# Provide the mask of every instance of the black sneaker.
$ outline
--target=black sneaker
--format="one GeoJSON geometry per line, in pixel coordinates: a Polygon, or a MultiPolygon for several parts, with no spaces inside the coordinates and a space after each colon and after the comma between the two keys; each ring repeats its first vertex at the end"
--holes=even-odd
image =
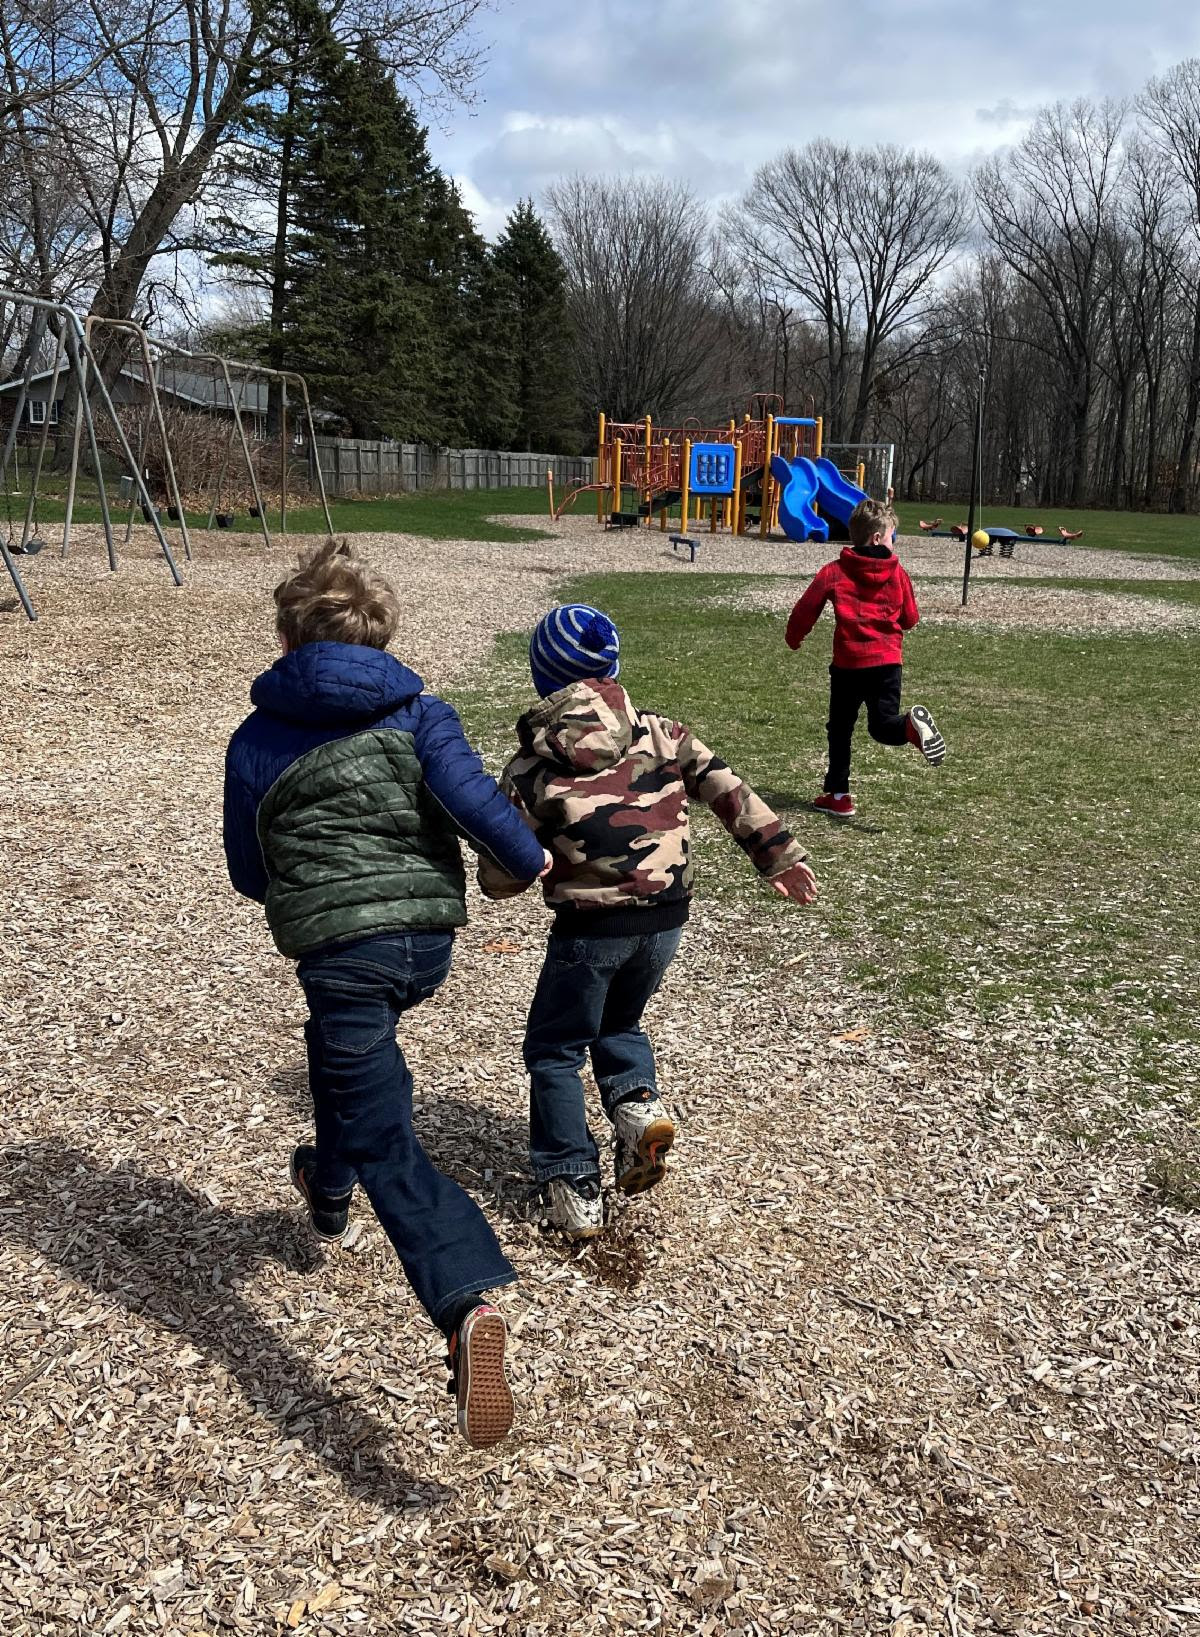
{"type": "Polygon", "coordinates": [[[508,1436],[513,1424],[515,1408],[505,1366],[507,1327],[503,1315],[491,1304],[481,1300],[466,1313],[451,1336],[446,1361],[452,1372],[449,1390],[456,1396],[458,1429],[468,1444],[477,1449],[489,1448],[508,1436]]]}
{"type": "Polygon", "coordinates": [[[907,729],[908,741],[917,747],[930,765],[937,767],[944,760],[947,752],[946,744],[928,709],[922,706],[917,706],[908,712],[907,729]]]}
{"type": "Polygon", "coordinates": [[[339,1196],[329,1196],[315,1192],[310,1181],[317,1159],[317,1150],[311,1146],[299,1146],[294,1150],[289,1163],[290,1180],[305,1202],[311,1230],[318,1239],[327,1243],[338,1243],[347,1232],[349,1209],[353,1190],[339,1196]]]}

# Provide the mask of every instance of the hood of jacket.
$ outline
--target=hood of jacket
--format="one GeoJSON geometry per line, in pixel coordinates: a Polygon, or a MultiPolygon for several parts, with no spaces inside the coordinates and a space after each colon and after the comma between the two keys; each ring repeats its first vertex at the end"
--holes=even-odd
{"type": "Polygon", "coordinates": [[[319,728],[352,727],[381,719],[423,693],[423,681],[418,675],[387,652],[361,645],[314,641],[284,655],[252,683],[250,698],[255,706],[280,717],[319,728]]]}
{"type": "Polygon", "coordinates": [[[585,679],[553,693],[522,717],[518,725],[518,736],[523,749],[557,765],[580,773],[599,772],[615,766],[628,754],[634,738],[635,714],[625,689],[613,679],[585,679]]]}
{"type": "Polygon", "coordinates": [[[845,546],[841,552],[839,560],[841,568],[854,581],[865,588],[878,589],[897,577],[901,567],[899,559],[893,551],[887,551],[886,555],[865,555],[852,546],[845,546]]]}

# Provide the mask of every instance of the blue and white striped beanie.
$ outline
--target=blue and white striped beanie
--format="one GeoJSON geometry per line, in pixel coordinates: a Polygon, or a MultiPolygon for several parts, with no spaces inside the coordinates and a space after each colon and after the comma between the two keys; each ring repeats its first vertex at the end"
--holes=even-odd
{"type": "Polygon", "coordinates": [[[605,614],[587,605],[569,604],[552,610],[537,624],[530,645],[530,665],[534,684],[539,696],[544,698],[582,678],[615,678],[619,672],[619,637],[615,627],[605,614]]]}

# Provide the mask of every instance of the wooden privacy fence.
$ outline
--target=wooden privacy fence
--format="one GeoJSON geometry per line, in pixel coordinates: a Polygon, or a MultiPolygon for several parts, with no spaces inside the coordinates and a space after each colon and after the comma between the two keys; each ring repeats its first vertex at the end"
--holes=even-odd
{"type": "Polygon", "coordinates": [[[375,495],[428,489],[483,490],[513,487],[543,487],[548,469],[553,472],[556,489],[594,481],[595,458],[472,449],[440,450],[420,445],[368,440],[317,437],[315,447],[327,489],[331,495],[375,495]]]}

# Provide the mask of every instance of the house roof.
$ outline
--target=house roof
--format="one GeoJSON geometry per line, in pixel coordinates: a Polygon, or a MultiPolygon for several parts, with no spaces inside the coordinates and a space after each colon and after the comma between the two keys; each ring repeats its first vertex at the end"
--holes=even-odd
{"type": "MultiPolygon", "coordinates": [[[[158,387],[160,395],[202,408],[231,412],[231,401],[220,371],[206,372],[165,361],[159,375],[158,387]]],[[[241,410],[248,415],[266,415],[269,385],[264,379],[232,372],[234,391],[241,410]]],[[[136,365],[122,366],[121,377],[145,386],[145,373],[136,365]]],[[[0,384],[0,394],[14,393],[20,389],[24,378],[19,376],[0,384]]],[[[52,369],[43,369],[30,376],[30,386],[51,380],[53,373],[52,369]]]]}

